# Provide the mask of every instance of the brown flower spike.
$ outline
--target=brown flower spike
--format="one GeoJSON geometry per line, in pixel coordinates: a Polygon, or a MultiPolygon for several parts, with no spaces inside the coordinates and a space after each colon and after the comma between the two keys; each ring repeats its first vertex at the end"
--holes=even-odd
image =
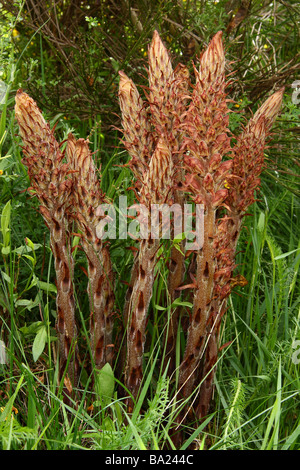
{"type": "Polygon", "coordinates": [[[57,284],[57,320],[56,324],[59,340],[60,368],[60,378],[63,374],[69,355],[71,355],[68,370],[69,378],[72,384],[76,384],[78,376],[78,361],[76,351],[76,343],[75,306],[73,290],[73,279],[74,263],[70,248],[70,236],[68,228],[68,219],[66,212],[70,203],[69,199],[72,188],[72,180],[68,177],[69,169],[67,164],[63,163],[63,155],[50,127],[43,117],[34,100],[21,90],[16,94],[15,114],[19,125],[20,135],[23,141],[24,164],[27,168],[32,187],[40,203],[40,211],[50,231],[50,243],[54,258],[57,284]]]}
{"type": "MultiPolygon", "coordinates": [[[[134,175],[139,202],[144,205],[150,210],[152,204],[161,204],[171,200],[184,205],[184,193],[177,191],[176,184],[182,177],[182,167],[175,170],[175,166],[182,157],[181,147],[182,139],[181,119],[187,99],[188,73],[186,67],[180,65],[173,71],[168,53],[156,30],[148,50],[149,64],[148,74],[149,82],[149,94],[145,103],[141,98],[135,85],[124,73],[120,72],[119,98],[122,117],[124,144],[132,158],[128,164],[134,175]]],[[[135,257],[130,284],[126,295],[124,311],[124,323],[129,325],[127,332],[127,350],[126,383],[136,398],[142,375],[142,355],[145,333],[146,318],[154,280],[153,272],[156,261],[156,254],[160,245],[158,241],[149,239],[141,241],[139,254],[135,257]]],[[[180,251],[173,249],[171,256],[171,265],[169,285],[170,289],[170,297],[173,301],[178,294],[175,289],[182,283],[184,271],[184,257],[180,251]]],[[[174,342],[176,337],[175,314],[172,326],[169,331],[167,356],[174,352],[174,342]]]]}
{"type": "Polygon", "coordinates": [[[233,163],[231,173],[228,178],[228,195],[225,202],[230,209],[228,215],[219,221],[214,245],[216,260],[216,271],[214,275],[215,282],[212,305],[212,313],[208,327],[208,342],[205,353],[205,363],[201,378],[207,377],[201,386],[196,413],[199,418],[207,415],[211,398],[213,381],[217,359],[218,346],[217,345],[220,322],[227,308],[227,299],[232,289],[232,281],[235,264],[235,256],[237,244],[242,225],[243,219],[249,207],[255,200],[255,191],[259,189],[260,183],[260,175],[264,166],[264,151],[266,139],[280,109],[283,97],[284,87],[267,99],[250,120],[245,129],[237,138],[237,142],[233,149],[233,163]]]}
{"type": "MultiPolygon", "coordinates": [[[[182,214],[186,198],[184,192],[179,189],[184,179],[184,170],[182,165],[183,153],[183,119],[189,97],[189,71],[184,65],[180,64],[173,70],[170,57],[157,31],[155,31],[150,45],[148,49],[149,66],[148,70],[149,84],[149,95],[148,99],[151,112],[151,121],[158,135],[164,134],[172,155],[172,161],[176,167],[174,174],[174,183],[173,188],[174,198],[173,202],[181,207],[182,214]]],[[[173,246],[171,250],[169,265],[168,289],[171,305],[180,294],[177,289],[183,283],[185,271],[184,256],[184,241],[181,241],[179,247],[173,246]]],[[[180,308],[176,307],[171,314],[169,326],[165,332],[166,351],[165,358],[165,365],[168,369],[168,373],[172,374],[175,368],[175,349],[180,308]]]]}
{"type": "MultiPolygon", "coordinates": [[[[148,230],[149,235],[140,241],[140,246],[137,260],[135,276],[133,283],[128,309],[127,344],[127,358],[125,374],[125,378],[127,387],[132,394],[133,398],[137,398],[143,375],[143,368],[142,370],[147,315],[153,287],[155,266],[157,261],[156,257],[160,244],[160,240],[156,238],[151,238],[151,231],[148,230]]],[[[173,167],[170,152],[162,137],[158,143],[155,151],[151,159],[148,171],[144,173],[144,183],[141,189],[139,201],[147,210],[149,215],[150,213],[152,204],[160,204],[167,203],[173,183],[172,177],[173,173],[173,167]]],[[[146,216],[145,225],[147,231],[148,219],[146,216]]],[[[130,400],[130,410],[132,405],[130,400]]]]}
{"type": "Polygon", "coordinates": [[[97,207],[106,202],[105,196],[101,191],[100,186],[88,141],[83,139],[77,139],[70,133],[67,143],[67,158],[73,173],[74,190],[73,195],[74,200],[73,213],[82,234],[82,245],[88,261],[88,291],[91,311],[90,322],[91,346],[96,367],[100,369],[108,362],[112,365],[113,353],[112,334],[113,330],[114,284],[112,269],[108,247],[97,236],[97,227],[102,217],[97,215],[97,207]]]}
{"type": "Polygon", "coordinates": [[[185,398],[191,395],[197,377],[196,373],[204,350],[207,331],[207,322],[211,312],[211,301],[213,296],[214,280],[214,274],[216,270],[216,258],[214,250],[214,242],[216,235],[216,211],[222,204],[227,195],[227,191],[224,187],[224,182],[228,175],[232,164],[230,160],[222,160],[230,151],[230,142],[228,126],[228,113],[225,90],[225,59],[221,33],[217,33],[200,59],[199,70],[195,69],[196,82],[184,123],[184,127],[186,131],[186,148],[189,154],[184,160],[190,171],[186,176],[186,187],[190,191],[195,202],[204,205],[204,240],[203,247],[197,252],[196,283],[193,305],[193,311],[188,332],[185,354],[180,367],[179,385],[181,394],[185,398]]]}

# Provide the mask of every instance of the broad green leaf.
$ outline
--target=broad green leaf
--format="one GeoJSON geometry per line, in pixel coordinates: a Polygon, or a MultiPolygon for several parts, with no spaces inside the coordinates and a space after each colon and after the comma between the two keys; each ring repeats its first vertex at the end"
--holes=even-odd
{"type": "Polygon", "coordinates": [[[30,299],[20,299],[15,302],[15,307],[24,307],[30,311],[33,308],[37,306],[40,302],[40,301],[38,294],[34,300],[30,299]]]}
{"type": "Polygon", "coordinates": [[[257,228],[262,234],[265,228],[265,214],[262,212],[261,212],[259,217],[257,225],[257,228]]]}
{"type": "Polygon", "coordinates": [[[106,363],[103,368],[96,372],[96,390],[97,394],[100,399],[104,399],[105,402],[110,402],[113,396],[115,383],[114,374],[112,369],[109,363],[106,363]]]}
{"type": "Polygon", "coordinates": [[[35,362],[36,362],[44,350],[47,339],[47,332],[45,326],[43,325],[39,330],[34,340],[32,348],[33,358],[35,362]]]}
{"type": "Polygon", "coordinates": [[[33,243],[29,245],[22,245],[17,248],[16,247],[13,251],[18,254],[22,255],[32,251],[33,249],[34,251],[38,249],[43,246],[40,244],[33,244],[33,243]]]}
{"type": "Polygon", "coordinates": [[[4,280],[9,284],[12,282],[11,279],[12,278],[3,271],[1,271],[1,274],[4,280]]]}
{"type": "Polygon", "coordinates": [[[10,246],[3,246],[1,250],[1,252],[4,256],[9,255],[11,248],[10,246]]]}
{"type": "Polygon", "coordinates": [[[38,281],[38,287],[42,290],[50,292],[57,293],[57,289],[55,285],[53,284],[41,281],[38,281]]]}
{"type": "Polygon", "coordinates": [[[47,292],[50,292],[57,293],[57,289],[55,285],[53,284],[41,281],[39,279],[35,278],[34,278],[31,283],[29,288],[31,288],[34,286],[38,286],[38,288],[47,292]]]}

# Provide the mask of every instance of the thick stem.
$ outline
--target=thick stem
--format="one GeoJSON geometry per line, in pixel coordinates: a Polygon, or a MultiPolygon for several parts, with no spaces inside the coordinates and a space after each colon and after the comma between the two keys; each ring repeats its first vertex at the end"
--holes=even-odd
{"type": "Polygon", "coordinates": [[[197,265],[196,280],[197,286],[194,298],[194,303],[192,316],[187,338],[187,342],[184,357],[180,367],[179,383],[180,393],[184,398],[190,396],[194,388],[194,383],[197,375],[196,372],[203,353],[207,331],[207,322],[210,312],[210,304],[212,299],[214,280],[214,276],[216,265],[214,250],[213,245],[215,234],[215,209],[208,203],[204,216],[204,241],[203,246],[197,254],[197,265]]]}
{"type": "Polygon", "coordinates": [[[136,253],[134,260],[131,272],[131,276],[129,284],[126,292],[124,305],[123,310],[123,320],[122,335],[119,359],[118,362],[118,368],[120,372],[119,374],[120,378],[124,372],[126,363],[127,345],[126,337],[129,319],[129,311],[131,298],[134,286],[137,278],[138,273],[139,261],[139,257],[136,253]]]}
{"type": "MultiPolygon", "coordinates": [[[[147,315],[150,302],[152,295],[152,291],[154,280],[154,270],[156,262],[156,254],[159,247],[159,240],[155,239],[141,240],[139,258],[139,262],[137,276],[133,288],[129,308],[129,315],[127,333],[127,361],[125,373],[126,386],[135,400],[137,398],[142,379],[142,372],[143,356],[145,340],[147,315]]],[[[128,408],[130,413],[132,410],[132,401],[129,400],[128,408]]]]}
{"type": "MultiPolygon", "coordinates": [[[[185,270],[183,249],[184,251],[184,244],[182,241],[179,246],[180,252],[176,247],[172,247],[170,259],[169,283],[168,285],[171,305],[179,296],[181,291],[175,290],[183,284],[185,270]]],[[[170,321],[165,334],[165,343],[166,347],[165,352],[165,362],[164,360],[165,367],[168,367],[168,375],[170,376],[174,372],[176,363],[176,342],[180,311],[180,307],[176,307],[171,313],[170,321]]]]}
{"type": "MultiPolygon", "coordinates": [[[[180,296],[180,292],[178,289],[182,284],[184,280],[185,270],[185,254],[184,256],[185,244],[183,240],[179,245],[179,249],[175,246],[171,247],[170,263],[168,281],[168,288],[171,304],[180,296]]],[[[175,370],[176,362],[176,342],[180,311],[180,307],[176,307],[171,314],[170,321],[168,327],[165,331],[165,357],[164,364],[165,368],[168,367],[168,374],[170,377],[175,370]]],[[[181,209],[181,215],[183,211],[185,196],[182,191],[176,190],[174,196],[174,203],[180,205],[181,209]]],[[[183,179],[182,172],[180,174],[182,180],[183,179]]],[[[172,237],[174,239],[174,229],[172,237]]]]}
{"type": "MultiPolygon", "coordinates": [[[[215,289],[213,295],[212,308],[213,314],[211,318],[211,327],[209,333],[209,339],[206,347],[205,354],[204,367],[199,381],[203,380],[201,386],[196,408],[196,415],[200,421],[208,414],[213,392],[214,380],[216,372],[216,365],[218,358],[218,334],[221,321],[227,307],[227,298],[230,293],[231,289],[226,289],[227,294],[224,298],[220,298],[215,289]]],[[[231,217],[223,221],[223,225],[226,224],[226,229],[224,232],[224,227],[217,234],[217,243],[220,248],[228,253],[231,261],[232,269],[227,274],[225,279],[220,278],[218,285],[221,289],[230,284],[234,268],[234,259],[242,223],[242,217],[235,212],[231,212],[231,217]],[[226,246],[225,237],[228,241],[226,246]]],[[[218,262],[218,269],[222,269],[222,254],[218,262]]]]}
{"type": "Polygon", "coordinates": [[[213,383],[215,375],[215,366],[217,361],[218,353],[218,336],[216,331],[214,329],[210,335],[205,351],[205,356],[204,365],[202,373],[203,381],[200,388],[200,392],[198,402],[196,409],[196,415],[199,420],[203,419],[208,414],[212,396],[213,390],[213,383]]]}
{"type": "Polygon", "coordinates": [[[101,369],[108,361],[112,366],[113,354],[112,334],[113,330],[113,313],[114,301],[113,286],[112,271],[109,254],[106,248],[101,245],[97,247],[85,242],[84,247],[88,261],[88,266],[89,284],[88,289],[91,311],[90,324],[91,346],[96,368],[101,369]]]}
{"type": "Polygon", "coordinates": [[[69,364],[67,373],[72,384],[76,386],[78,378],[78,371],[79,365],[78,361],[76,340],[77,338],[77,331],[75,321],[75,304],[73,290],[74,261],[70,253],[70,245],[68,235],[65,228],[63,218],[60,219],[52,217],[51,222],[47,221],[50,229],[50,238],[51,248],[54,256],[57,285],[57,296],[56,300],[57,310],[57,317],[56,328],[58,333],[59,345],[60,369],[60,379],[63,376],[69,355],[71,353],[71,358],[69,364]]]}

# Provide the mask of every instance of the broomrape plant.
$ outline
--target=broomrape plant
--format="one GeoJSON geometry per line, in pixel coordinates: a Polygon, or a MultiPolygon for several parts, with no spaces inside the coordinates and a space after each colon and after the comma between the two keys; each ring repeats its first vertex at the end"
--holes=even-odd
{"type": "Polygon", "coordinates": [[[67,384],[77,384],[78,374],[78,361],[76,349],[75,302],[74,300],[73,281],[74,262],[71,251],[69,218],[66,214],[71,201],[72,180],[67,177],[69,173],[69,166],[63,162],[63,155],[51,129],[44,119],[35,102],[25,93],[19,90],[16,96],[15,112],[24,146],[23,150],[24,156],[23,163],[28,167],[28,173],[34,193],[39,199],[41,213],[50,232],[50,243],[54,258],[57,286],[56,304],[57,308],[57,330],[59,342],[60,376],[62,377],[69,357],[68,371],[65,377],[67,384]]]}
{"type": "MultiPolygon", "coordinates": [[[[125,386],[130,395],[127,401],[128,410],[131,414],[142,384],[148,313],[153,291],[157,261],[164,256],[161,239],[153,236],[149,228],[152,205],[178,205],[182,210],[189,200],[195,205],[203,207],[203,241],[193,253],[185,252],[184,238],[178,245],[171,242],[168,263],[168,294],[172,309],[169,325],[163,337],[165,354],[164,365],[170,378],[176,368],[176,342],[179,325],[180,311],[175,301],[182,291],[189,292],[192,303],[184,353],[180,360],[177,395],[186,405],[178,415],[178,425],[188,418],[192,407],[199,421],[208,414],[212,396],[214,375],[218,357],[218,338],[222,318],[227,308],[227,300],[232,288],[236,249],[244,218],[250,205],[254,203],[264,165],[264,150],[271,127],[280,109],[284,89],[275,92],[259,109],[234,141],[229,128],[229,111],[226,91],[225,58],[221,32],[217,33],[194,66],[194,84],[186,67],[180,63],[174,70],[168,52],[156,30],[148,50],[148,85],[143,98],[134,83],[123,71],[119,72],[119,98],[124,146],[130,156],[128,164],[133,176],[133,187],[137,204],[147,209],[139,231],[145,234],[139,242],[123,307],[123,324],[125,328],[125,338],[117,364],[114,354],[114,278],[108,245],[99,236],[97,226],[103,216],[96,209],[107,200],[100,187],[88,141],[69,135],[64,153],[35,103],[27,94],[19,90],[16,96],[16,116],[23,142],[24,162],[28,169],[32,190],[39,200],[41,213],[50,231],[51,248],[54,256],[57,281],[57,331],[59,339],[60,373],[62,378],[68,360],[67,375],[70,393],[78,378],[78,370],[73,283],[74,265],[71,249],[71,221],[75,220],[80,233],[81,243],[88,262],[88,291],[90,303],[90,344],[95,365],[100,370],[107,362],[117,370],[124,368],[125,386]],[[186,273],[187,260],[190,267],[186,273]]],[[[177,218],[174,214],[172,237],[177,218]]],[[[158,229],[164,229],[161,220],[158,229]]]]}

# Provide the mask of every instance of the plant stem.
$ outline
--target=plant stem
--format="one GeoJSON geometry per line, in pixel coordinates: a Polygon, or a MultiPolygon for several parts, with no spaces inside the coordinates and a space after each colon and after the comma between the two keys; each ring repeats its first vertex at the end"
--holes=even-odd
{"type": "MultiPolygon", "coordinates": [[[[141,241],[139,256],[138,272],[134,283],[129,306],[129,315],[127,331],[127,361],[125,373],[126,384],[134,399],[137,397],[142,379],[142,368],[147,316],[148,309],[152,295],[152,291],[154,280],[154,270],[156,262],[156,254],[160,244],[159,240],[149,238],[141,241]]],[[[132,412],[132,400],[129,400],[128,407],[129,412],[132,412]]]]}

